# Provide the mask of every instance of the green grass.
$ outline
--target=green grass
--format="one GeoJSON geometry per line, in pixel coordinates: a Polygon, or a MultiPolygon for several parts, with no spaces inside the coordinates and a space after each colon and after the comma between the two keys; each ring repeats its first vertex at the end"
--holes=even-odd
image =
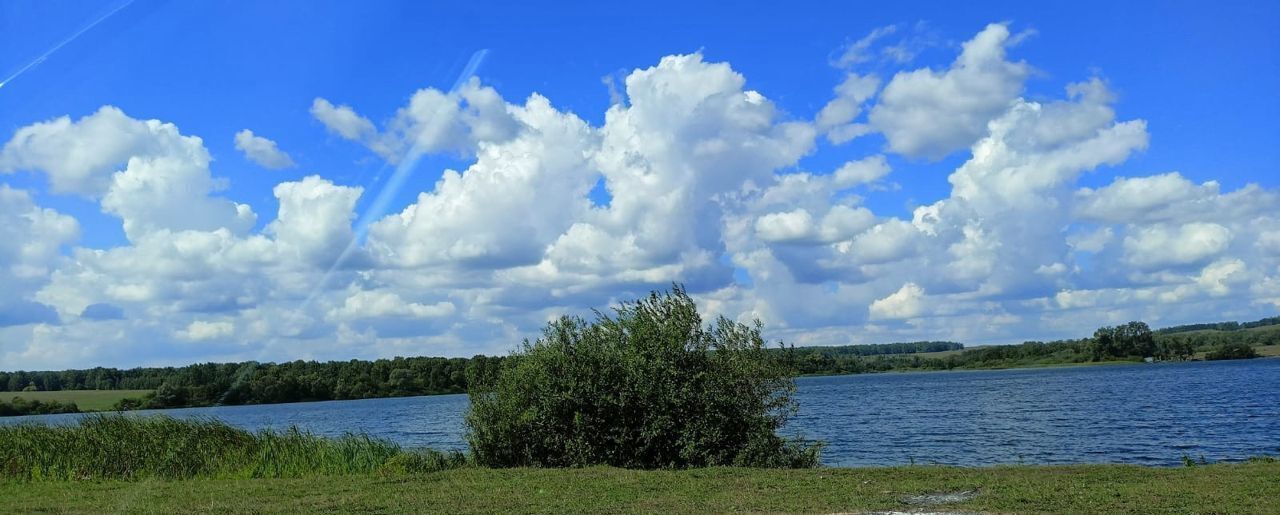
{"type": "Polygon", "coordinates": [[[339,438],[324,438],[295,430],[250,432],[213,420],[179,420],[164,416],[135,417],[118,415],[91,415],[72,425],[19,424],[0,427],[0,480],[27,481],[110,479],[144,479],[297,477],[385,472],[419,472],[464,465],[466,460],[460,453],[445,454],[432,451],[409,452],[392,443],[362,435],[349,435],[339,438]]]}
{"type": "Polygon", "coordinates": [[[930,508],[1005,513],[1277,513],[1280,508],[1280,463],[1248,463],[1177,468],[1149,468],[1117,465],[971,468],[917,467],[791,470],[718,468],[677,471],[639,471],[610,468],[558,469],[500,469],[466,468],[423,474],[369,474],[352,476],[245,480],[227,479],[13,483],[0,482],[0,507],[12,512],[265,513],[294,512],[579,513],[825,513],[876,510],[912,511],[902,500],[912,495],[977,489],[974,499],[930,508]]]}
{"type": "Polygon", "coordinates": [[[0,513],[53,512],[91,513],[110,512],[172,513],[177,512],[351,512],[544,513],[647,512],[696,513],[717,512],[824,513],[875,510],[910,510],[903,500],[918,494],[977,491],[973,499],[934,507],[938,509],[1009,513],[1280,513],[1275,501],[1280,494],[1280,461],[1272,459],[1239,464],[1167,468],[1109,465],[970,468],[932,467],[773,469],[718,468],[644,471],[599,467],[568,469],[490,469],[471,466],[461,454],[403,450],[392,443],[360,436],[327,439],[295,431],[249,433],[212,420],[178,420],[163,416],[96,415],[74,426],[21,425],[0,427],[0,513]]]}
{"type": "Polygon", "coordinates": [[[1280,344],[1275,345],[1270,345],[1255,347],[1256,352],[1263,357],[1267,357],[1280,356],[1280,344]]]}
{"type": "Polygon", "coordinates": [[[140,398],[153,390],[67,390],[65,391],[7,392],[0,392],[0,396],[4,401],[8,401],[15,397],[44,402],[50,401],[67,402],[74,402],[80,411],[100,411],[109,410],[117,401],[127,398],[140,398]]]}

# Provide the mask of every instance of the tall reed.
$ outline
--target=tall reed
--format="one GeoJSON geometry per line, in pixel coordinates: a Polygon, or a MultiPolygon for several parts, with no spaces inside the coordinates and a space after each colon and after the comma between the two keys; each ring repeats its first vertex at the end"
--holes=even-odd
{"type": "Polygon", "coordinates": [[[293,428],[282,431],[249,432],[213,419],[176,419],[166,416],[140,417],[106,414],[85,416],[76,424],[63,426],[36,424],[0,426],[0,479],[41,480],[116,479],[216,477],[243,478],[360,474],[378,472],[419,473],[459,467],[468,462],[461,452],[443,453],[431,450],[405,450],[393,443],[363,435],[348,434],[338,438],[321,437],[293,428]]]}

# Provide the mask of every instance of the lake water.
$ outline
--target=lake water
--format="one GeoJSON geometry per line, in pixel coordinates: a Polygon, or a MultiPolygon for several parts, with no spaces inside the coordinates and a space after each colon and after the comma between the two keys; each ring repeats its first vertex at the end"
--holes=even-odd
{"type": "MultiPolygon", "coordinates": [[[[822,462],[835,466],[929,463],[964,465],[1090,463],[1095,462],[1158,465],[1179,465],[1183,455],[1215,461],[1236,461],[1255,455],[1280,453],[1280,359],[982,371],[895,373],[797,379],[799,410],[786,432],[827,442],[822,462]]],[[[324,436],[360,431],[408,445],[464,450],[462,418],[468,404],[466,395],[163,410],[174,417],[213,417],[250,429],[296,426],[324,436]]],[[[0,418],[0,424],[31,420],[59,423],[72,422],[81,415],[0,418]]]]}

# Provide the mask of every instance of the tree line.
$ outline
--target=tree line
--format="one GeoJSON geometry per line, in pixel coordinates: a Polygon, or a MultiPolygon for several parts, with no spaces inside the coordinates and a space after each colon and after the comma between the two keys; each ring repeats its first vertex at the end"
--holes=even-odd
{"type": "Polygon", "coordinates": [[[1070,339],[1046,342],[1030,341],[1019,344],[969,348],[944,356],[931,356],[915,354],[880,355],[853,355],[822,347],[791,348],[785,350],[792,364],[803,375],[829,375],[906,370],[933,370],[976,369],[1114,361],[1140,361],[1148,357],[1161,361],[1183,361],[1191,359],[1197,352],[1205,352],[1205,360],[1242,359],[1258,356],[1254,347],[1280,344],[1280,330],[1245,331],[1249,329],[1280,324],[1280,316],[1249,323],[1233,323],[1237,329],[1229,331],[1199,329],[1169,333],[1152,330],[1142,321],[1098,328],[1092,338],[1070,339]]]}
{"type": "Polygon", "coordinates": [[[1270,317],[1251,322],[1239,322],[1233,321],[1213,323],[1189,324],[1169,327],[1156,330],[1156,334],[1170,334],[1209,330],[1218,331],[1235,331],[1246,329],[1275,325],[1280,325],[1280,316],[1275,317],[1270,317]]]}
{"type": "MultiPolygon", "coordinates": [[[[505,358],[479,355],[470,358],[402,357],[369,361],[359,360],[325,362],[299,361],[280,363],[208,363],[177,367],[157,367],[122,369],[99,367],[81,370],[0,372],[0,391],[115,390],[154,390],[143,398],[122,400],[117,409],[136,409],[277,403],[463,393],[477,380],[494,375],[505,358]]],[[[1187,360],[1198,352],[1206,352],[1205,359],[1238,359],[1256,356],[1253,346],[1280,344],[1280,330],[1244,330],[1280,324],[1280,316],[1252,322],[1230,324],[1237,329],[1154,331],[1139,321],[1098,329],[1091,338],[968,348],[956,342],[934,341],[775,349],[798,374],[829,375],[908,370],[937,370],[995,368],[1151,358],[1164,361],[1187,360]],[[945,351],[955,351],[943,356],[926,355],[945,351]]],[[[43,413],[69,409],[65,406],[38,405],[23,400],[22,411],[29,413],[43,413]]],[[[1219,323],[1180,327],[1227,327],[1219,323]]],[[[16,412],[18,404],[6,403],[6,412],[16,412]]]]}
{"type": "Polygon", "coordinates": [[[155,391],[141,399],[124,399],[117,407],[121,409],[135,409],[276,403],[460,393],[467,392],[468,377],[484,376],[496,367],[501,358],[478,356],[473,358],[403,357],[370,361],[357,360],[329,362],[299,361],[280,363],[208,363],[179,367],[119,369],[109,368],[36,372],[0,372],[0,386],[12,391],[26,391],[148,389],[155,391]]]}

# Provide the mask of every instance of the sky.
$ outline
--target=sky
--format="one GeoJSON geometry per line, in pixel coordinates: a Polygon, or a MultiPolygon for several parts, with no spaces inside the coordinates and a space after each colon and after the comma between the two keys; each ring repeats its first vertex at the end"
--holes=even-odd
{"type": "Polygon", "coordinates": [[[1270,2],[747,2],[732,6],[678,2],[291,2],[14,0],[0,3],[0,370],[163,365],[217,361],[502,355],[560,315],[581,315],[679,282],[707,315],[763,322],[768,338],[806,346],[943,339],[983,345],[1084,337],[1100,326],[1141,319],[1154,326],[1260,318],[1280,312],[1280,7],[1270,2]]]}

